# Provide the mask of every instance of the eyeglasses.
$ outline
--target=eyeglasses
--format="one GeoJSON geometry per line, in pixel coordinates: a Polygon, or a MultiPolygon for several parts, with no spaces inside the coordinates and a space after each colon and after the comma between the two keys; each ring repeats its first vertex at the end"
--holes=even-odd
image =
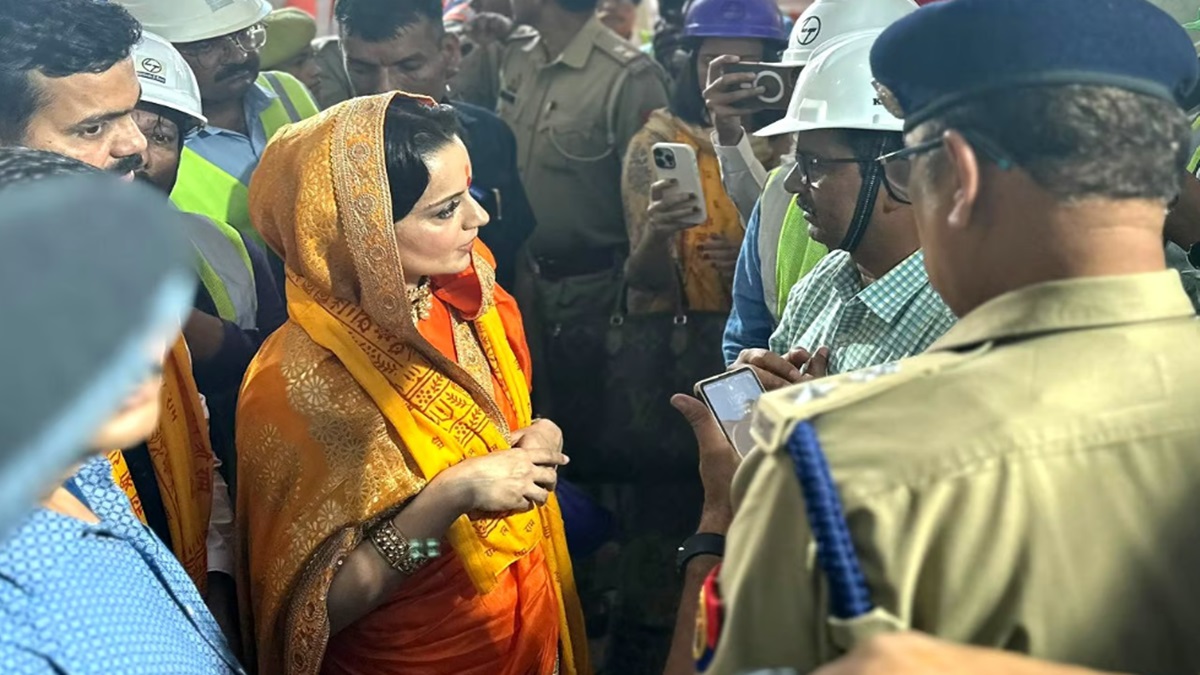
{"type": "Polygon", "coordinates": [[[204,68],[211,68],[216,66],[225,55],[232,49],[237,49],[248,55],[259,51],[265,46],[267,39],[267,33],[264,25],[259,23],[232,34],[197,42],[177,45],[179,50],[197,59],[204,68]]]}
{"type": "MultiPolygon", "coordinates": [[[[944,137],[940,136],[913,146],[883,155],[876,160],[883,168],[885,186],[892,198],[904,204],[912,204],[909,191],[912,172],[912,161],[915,157],[941,148],[944,143],[944,137]]],[[[1016,165],[1015,161],[995,143],[986,137],[975,132],[958,130],[960,134],[987,159],[993,162],[1002,170],[1008,170],[1016,165]]]]}
{"type": "Polygon", "coordinates": [[[803,152],[795,152],[796,165],[794,171],[810,186],[829,175],[837,165],[855,164],[860,166],[875,163],[875,159],[847,158],[827,158],[803,152]]]}

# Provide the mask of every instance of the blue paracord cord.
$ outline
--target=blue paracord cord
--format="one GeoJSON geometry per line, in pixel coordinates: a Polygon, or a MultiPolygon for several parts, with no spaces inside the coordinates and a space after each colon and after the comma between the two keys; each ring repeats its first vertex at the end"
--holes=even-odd
{"type": "Polygon", "coordinates": [[[850,619],[869,613],[873,608],[868,588],[850,537],[839,495],[812,425],[802,421],[794,430],[786,445],[795,465],[795,470],[806,504],[807,515],[817,548],[817,563],[827,579],[830,591],[830,612],[837,619],[850,619]]]}

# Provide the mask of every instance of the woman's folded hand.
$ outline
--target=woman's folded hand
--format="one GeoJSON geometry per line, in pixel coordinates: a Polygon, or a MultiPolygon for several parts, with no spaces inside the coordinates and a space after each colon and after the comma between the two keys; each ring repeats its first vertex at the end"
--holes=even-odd
{"type": "Polygon", "coordinates": [[[557,483],[557,468],[568,463],[569,459],[556,447],[514,448],[468,459],[444,471],[434,480],[453,492],[462,513],[491,515],[526,511],[537,505],[545,504],[557,483]]]}

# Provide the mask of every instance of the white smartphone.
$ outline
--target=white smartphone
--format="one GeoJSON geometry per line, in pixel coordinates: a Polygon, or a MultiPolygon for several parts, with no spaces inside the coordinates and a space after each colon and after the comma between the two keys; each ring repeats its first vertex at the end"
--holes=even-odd
{"type": "Polygon", "coordinates": [[[751,433],[751,414],[756,403],[764,392],[764,388],[754,371],[748,367],[741,367],[702,381],[695,386],[696,392],[713,413],[725,435],[738,453],[743,457],[753,449],[754,443],[751,433]]]}
{"type": "Polygon", "coordinates": [[[706,205],[697,158],[693,149],[686,144],[670,143],[657,143],[652,146],[653,159],[657,180],[675,179],[676,184],[668,193],[696,194],[699,212],[683,219],[683,222],[696,225],[704,223],[708,220],[706,205]]]}

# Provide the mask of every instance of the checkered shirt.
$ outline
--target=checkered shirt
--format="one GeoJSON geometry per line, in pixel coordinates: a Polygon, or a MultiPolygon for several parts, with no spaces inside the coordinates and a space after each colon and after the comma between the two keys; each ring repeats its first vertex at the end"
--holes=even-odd
{"type": "Polygon", "coordinates": [[[900,359],[922,352],[948,330],[957,320],[929,283],[921,251],[916,252],[873,283],[863,288],[857,266],[846,251],[833,251],[791,289],[780,324],[770,339],[770,349],[780,355],[799,347],[813,352],[824,346],[831,350],[829,374],[847,372],[900,359]]]}

